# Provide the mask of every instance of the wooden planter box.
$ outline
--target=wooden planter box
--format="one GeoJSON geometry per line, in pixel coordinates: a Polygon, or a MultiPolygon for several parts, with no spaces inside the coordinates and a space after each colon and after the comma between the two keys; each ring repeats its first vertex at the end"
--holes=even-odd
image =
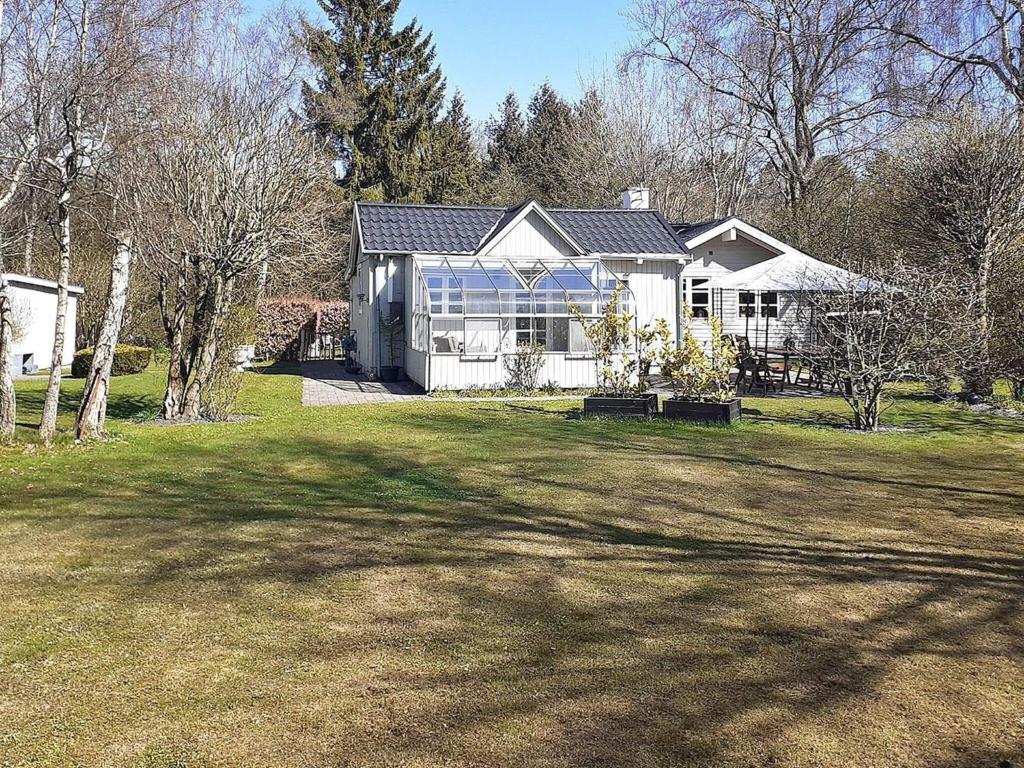
{"type": "Polygon", "coordinates": [[[619,397],[589,396],[584,398],[584,415],[589,416],[597,416],[617,418],[649,418],[657,415],[658,409],[658,399],[657,394],[651,393],[640,397],[619,397]]]}
{"type": "Polygon", "coordinates": [[[735,398],[724,403],[718,403],[684,400],[669,398],[663,402],[663,414],[665,418],[697,422],[730,424],[741,419],[741,399],[735,398]]]}

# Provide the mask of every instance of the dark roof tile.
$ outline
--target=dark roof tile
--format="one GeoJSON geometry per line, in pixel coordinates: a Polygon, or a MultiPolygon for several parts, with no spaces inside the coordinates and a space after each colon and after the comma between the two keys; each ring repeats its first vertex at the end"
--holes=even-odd
{"type": "Polygon", "coordinates": [[[684,243],[700,235],[713,229],[729,219],[726,218],[718,218],[702,222],[694,223],[677,223],[671,225],[681,239],[684,243]]]}
{"type": "MultiPolygon", "coordinates": [[[[486,238],[490,239],[521,210],[525,204],[508,208],[409,205],[372,203],[358,203],[358,211],[364,250],[371,252],[468,254],[475,252],[486,238]]],[[[612,254],[686,254],[683,242],[659,211],[651,210],[583,210],[549,209],[548,213],[572,237],[591,253],[612,254]]]]}

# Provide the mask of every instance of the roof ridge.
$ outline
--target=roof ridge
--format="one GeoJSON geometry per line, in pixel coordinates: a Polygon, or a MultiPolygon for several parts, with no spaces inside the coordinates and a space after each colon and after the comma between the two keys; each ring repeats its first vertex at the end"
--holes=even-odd
{"type": "Polygon", "coordinates": [[[660,213],[660,210],[656,208],[636,209],[617,208],[614,207],[610,208],[546,208],[549,212],[553,211],[562,212],[582,212],[605,213],[660,213]]]}
{"type": "Polygon", "coordinates": [[[479,210],[506,211],[510,209],[498,206],[468,205],[459,204],[457,205],[441,204],[413,203],[390,202],[377,201],[356,201],[356,205],[361,206],[388,207],[419,208],[445,209],[464,210],[479,210]]]}

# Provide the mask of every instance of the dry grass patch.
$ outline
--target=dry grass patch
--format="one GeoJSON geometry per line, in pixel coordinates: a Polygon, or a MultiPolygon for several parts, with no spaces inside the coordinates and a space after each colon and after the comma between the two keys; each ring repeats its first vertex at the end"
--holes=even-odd
{"type": "MultiPolygon", "coordinates": [[[[736,429],[580,420],[565,402],[539,405],[424,403],[341,409],[300,409],[294,376],[251,376],[243,403],[261,418],[248,423],[163,430],[117,422],[124,441],[85,450],[0,455],[0,766],[668,766],[1019,766],[1024,746],[1024,490],[1020,477],[1023,425],[905,399],[893,418],[920,431],[864,437],[808,425],[837,416],[838,402],[752,401],[747,423],[736,429]]],[[[159,379],[119,379],[121,418],[151,406],[159,379]]]]}

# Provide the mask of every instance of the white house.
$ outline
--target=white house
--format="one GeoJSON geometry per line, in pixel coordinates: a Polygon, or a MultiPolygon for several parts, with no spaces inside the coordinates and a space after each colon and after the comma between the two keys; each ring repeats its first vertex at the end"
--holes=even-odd
{"type": "Polygon", "coordinates": [[[664,317],[678,339],[687,305],[691,308],[697,333],[708,333],[710,315],[721,316],[727,333],[747,336],[751,343],[781,344],[785,338],[805,331],[796,320],[791,292],[762,289],[773,285],[760,274],[762,288],[722,282],[762,263],[775,275],[776,257],[826,269],[830,268],[735,217],[696,224],[670,224],[659,211],[647,208],[648,190],[634,189],[624,192],[622,209],[588,210],[547,209],[533,200],[511,208],[356,203],[350,250],[351,308],[357,360],[371,376],[394,374],[395,366],[427,390],[498,386],[505,380],[504,357],[522,342],[539,343],[546,350],[540,380],[569,388],[595,385],[595,362],[579,323],[569,314],[570,301],[590,317],[599,314],[617,284],[625,287],[621,297],[641,325],[664,317]]]}
{"type": "MultiPolygon", "coordinates": [[[[12,356],[9,362],[15,375],[41,368],[50,368],[54,341],[57,305],[57,284],[49,280],[9,273],[5,275],[13,309],[15,324],[15,337],[12,356]]],[[[76,328],[78,301],[84,291],[81,287],[69,286],[68,309],[65,322],[64,343],[62,365],[70,365],[75,351],[76,328]]]]}

